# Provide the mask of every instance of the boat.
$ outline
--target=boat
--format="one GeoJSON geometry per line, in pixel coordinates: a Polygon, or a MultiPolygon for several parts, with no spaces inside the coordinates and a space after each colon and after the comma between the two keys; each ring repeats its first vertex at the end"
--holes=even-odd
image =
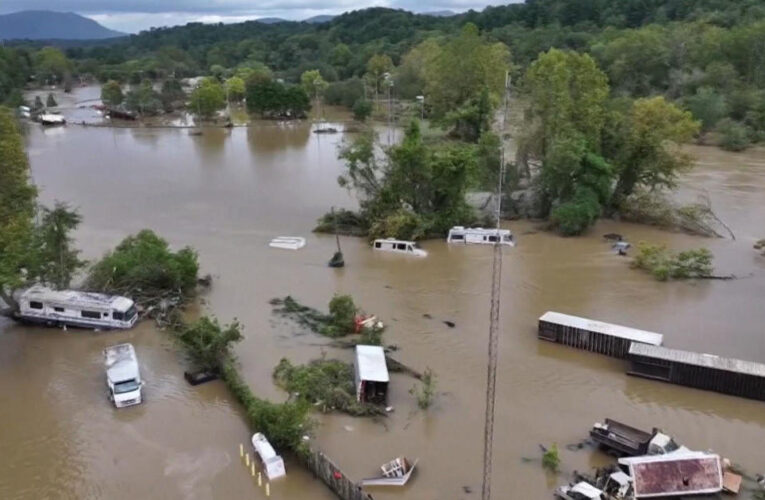
{"type": "Polygon", "coordinates": [[[44,324],[48,326],[71,326],[98,329],[129,329],[134,325],[138,318],[137,310],[134,301],[126,297],[71,290],[65,290],[57,291],[40,285],[36,285],[24,291],[19,297],[19,311],[17,315],[18,319],[29,322],[44,324]]]}
{"type": "Polygon", "coordinates": [[[388,238],[386,239],[376,239],[373,243],[373,249],[378,250],[406,254],[421,257],[427,256],[427,252],[423,249],[414,241],[400,240],[392,238],[388,238]]]}
{"type": "Polygon", "coordinates": [[[286,469],[282,457],[276,454],[274,449],[263,433],[255,433],[252,437],[251,442],[264,467],[266,475],[269,481],[282,477],[286,475],[286,469]]]}
{"type": "Polygon", "coordinates": [[[38,116],[39,120],[42,125],[51,126],[58,125],[62,125],[66,124],[66,120],[63,116],[56,114],[49,113],[45,113],[38,116]]]}
{"type": "Polygon", "coordinates": [[[296,250],[302,248],[306,245],[306,241],[304,237],[288,236],[280,236],[271,240],[269,244],[270,247],[283,249],[296,250]]]}
{"type": "Polygon", "coordinates": [[[399,457],[386,463],[381,466],[382,475],[377,477],[362,479],[361,486],[404,486],[409,480],[418,462],[418,458],[411,463],[404,457],[399,457]]]}
{"type": "Polygon", "coordinates": [[[498,242],[504,245],[515,246],[513,235],[509,229],[498,229],[470,228],[466,228],[462,226],[453,226],[450,230],[447,236],[447,243],[476,244],[493,244],[498,242]]]}

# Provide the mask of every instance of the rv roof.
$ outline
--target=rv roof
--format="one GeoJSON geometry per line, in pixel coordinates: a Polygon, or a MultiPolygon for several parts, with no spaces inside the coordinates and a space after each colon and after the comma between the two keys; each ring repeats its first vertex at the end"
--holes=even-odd
{"type": "Polygon", "coordinates": [[[356,361],[359,372],[359,375],[362,380],[377,382],[388,382],[389,378],[384,351],[382,346],[356,345],[356,361]]]}
{"type": "Polygon", "coordinates": [[[754,362],[728,358],[723,358],[716,355],[697,353],[662,347],[636,344],[630,346],[629,354],[643,356],[697,366],[761,377],[765,377],[765,364],[756,363],[754,362]]]}
{"type": "Polygon", "coordinates": [[[556,312],[548,311],[538,319],[539,320],[603,334],[626,339],[642,343],[654,345],[661,345],[663,341],[663,335],[656,333],[632,328],[579,317],[556,312]]]}
{"type": "Polygon", "coordinates": [[[645,498],[712,493],[722,491],[722,473],[719,456],[700,452],[689,453],[672,453],[665,455],[624,458],[619,460],[619,464],[628,465],[634,483],[635,495],[636,499],[645,498]]]}
{"type": "Polygon", "coordinates": [[[380,238],[382,239],[377,239],[376,238],[375,243],[379,242],[398,243],[411,244],[415,244],[415,242],[414,241],[404,240],[399,240],[392,238],[380,238]]]}
{"type": "Polygon", "coordinates": [[[450,229],[450,232],[460,232],[480,234],[488,234],[492,235],[497,234],[509,234],[512,232],[508,229],[484,228],[479,227],[475,228],[466,228],[462,226],[455,226],[450,229]]]}
{"type": "Polygon", "coordinates": [[[128,309],[133,305],[133,301],[125,297],[108,295],[99,293],[86,292],[70,290],[64,290],[58,291],[45,287],[37,285],[25,291],[22,295],[23,299],[51,302],[82,307],[107,308],[112,308],[117,310],[124,311],[128,309]]]}

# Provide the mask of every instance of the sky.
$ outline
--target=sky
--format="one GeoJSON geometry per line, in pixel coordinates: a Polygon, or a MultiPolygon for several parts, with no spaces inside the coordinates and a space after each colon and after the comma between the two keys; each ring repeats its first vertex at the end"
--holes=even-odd
{"type": "Polygon", "coordinates": [[[302,20],[316,15],[333,14],[375,6],[405,9],[416,12],[429,12],[447,10],[459,12],[471,9],[480,10],[490,4],[502,4],[520,0],[501,0],[492,2],[485,0],[0,0],[0,14],[24,10],[51,10],[65,12],[74,12],[91,18],[111,29],[133,33],[153,27],[180,25],[190,22],[219,23],[230,23],[265,17],[276,17],[291,20],[302,20]]]}

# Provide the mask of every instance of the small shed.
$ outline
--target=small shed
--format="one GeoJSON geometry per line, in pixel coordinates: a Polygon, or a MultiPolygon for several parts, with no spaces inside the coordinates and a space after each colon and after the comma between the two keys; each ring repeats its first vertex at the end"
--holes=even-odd
{"type": "Polygon", "coordinates": [[[389,381],[389,375],[386,363],[384,350],[381,346],[361,345],[357,345],[355,359],[355,380],[357,400],[360,402],[366,402],[378,404],[387,404],[387,393],[389,381]]]}

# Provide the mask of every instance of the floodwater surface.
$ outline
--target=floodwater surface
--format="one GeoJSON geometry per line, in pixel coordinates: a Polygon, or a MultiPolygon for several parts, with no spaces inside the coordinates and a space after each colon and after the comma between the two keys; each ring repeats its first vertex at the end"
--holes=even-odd
{"type": "MultiPolygon", "coordinates": [[[[287,396],[272,383],[271,372],[282,356],[298,363],[325,356],[351,362],[352,351],[329,348],[325,340],[273,315],[268,300],[289,294],[305,304],[324,309],[334,293],[352,293],[358,304],[386,322],[385,342],[399,347],[396,358],[420,371],[430,367],[437,376],[438,397],[430,411],[419,410],[410,391],[416,380],[393,373],[389,394],[394,411],[385,419],[361,419],[338,415],[317,415],[316,444],[354,479],[375,475],[380,464],[399,455],[421,459],[415,477],[404,489],[371,491],[375,498],[465,499],[480,498],[491,269],[491,248],[448,246],[442,240],[423,243],[430,256],[420,259],[375,253],[360,239],[340,238],[347,266],[339,271],[325,266],[335,247],[335,237],[310,233],[317,218],[331,207],[355,207],[355,200],[335,182],[343,167],[335,155],[344,135],[313,135],[310,124],[261,122],[248,128],[208,129],[196,137],[181,129],[115,129],[74,126],[48,130],[31,124],[27,140],[33,176],[45,204],[59,199],[78,207],[85,220],[75,236],[86,257],[94,260],[126,236],[143,228],[153,228],[175,247],[189,245],[198,250],[202,271],[214,277],[212,289],[204,295],[202,309],[226,322],[238,317],[247,338],[236,348],[243,375],[258,395],[279,401],[287,396]],[[308,246],[298,251],[270,249],[267,241],[278,235],[305,235],[308,246]]],[[[765,261],[751,247],[765,232],[765,150],[734,154],[707,148],[692,148],[700,165],[682,179],[680,196],[690,200],[706,192],[718,216],[732,228],[737,240],[699,238],[632,224],[602,221],[586,237],[566,239],[540,231],[530,222],[508,222],[520,245],[504,251],[492,493],[496,498],[543,499],[575,469],[581,471],[610,462],[607,456],[588,447],[578,450],[566,446],[584,441],[592,423],[609,416],[642,428],[660,427],[692,449],[713,450],[754,472],[765,472],[765,403],[628,377],[621,361],[536,340],[536,319],[548,309],[664,333],[667,346],[765,362],[765,261]],[[644,240],[681,248],[706,246],[714,252],[718,274],[737,274],[739,280],[662,283],[628,267],[628,259],[613,254],[601,234],[621,232],[633,243],[644,240]],[[561,447],[561,475],[542,472],[540,445],[561,447]]],[[[250,435],[240,409],[219,381],[192,388],[183,381],[184,360],[167,335],[146,322],[127,332],[64,331],[20,326],[0,323],[0,498],[158,498],[169,499],[266,498],[239,461],[238,445],[250,435]],[[125,341],[135,344],[146,383],[144,405],[117,411],[106,400],[100,351],[107,345],[125,341]]],[[[288,462],[288,478],[272,485],[272,498],[333,498],[326,488],[295,464],[288,462]]]]}

